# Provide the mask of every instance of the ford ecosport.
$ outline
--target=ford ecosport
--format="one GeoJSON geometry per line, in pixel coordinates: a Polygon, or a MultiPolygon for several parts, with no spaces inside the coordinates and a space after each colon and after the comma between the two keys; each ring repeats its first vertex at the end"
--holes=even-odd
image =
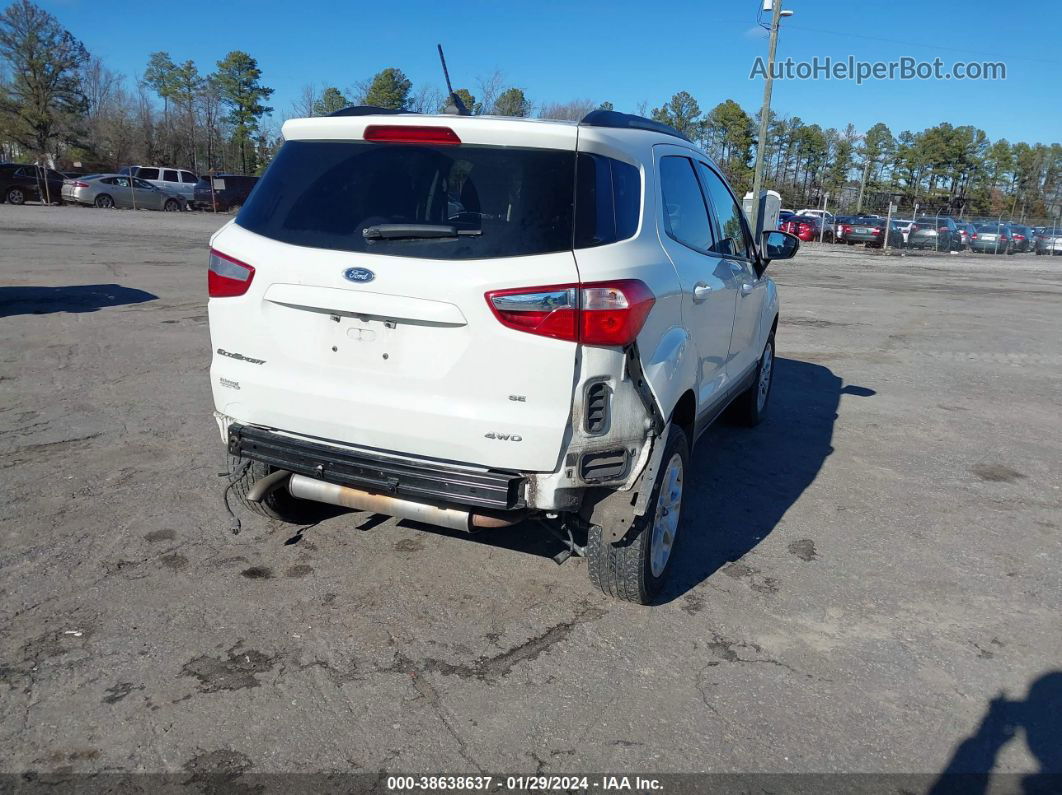
{"type": "Polygon", "coordinates": [[[800,241],[773,230],[755,243],[740,205],[715,165],[702,151],[669,127],[627,114],[596,110],[579,123],[468,116],[400,114],[352,107],[329,117],[289,120],[283,127],[285,142],[238,216],[213,235],[209,260],[210,375],[217,419],[230,459],[230,489],[244,507],[276,519],[302,522],[320,508],[337,505],[466,530],[524,524],[528,533],[544,528],[561,537],[570,553],[586,555],[592,582],[614,597],[647,603],[665,579],[678,531],[693,441],[730,403],[750,425],[761,420],[770,394],[778,302],[775,285],[764,273],[768,260],[792,257],[800,241]]]}

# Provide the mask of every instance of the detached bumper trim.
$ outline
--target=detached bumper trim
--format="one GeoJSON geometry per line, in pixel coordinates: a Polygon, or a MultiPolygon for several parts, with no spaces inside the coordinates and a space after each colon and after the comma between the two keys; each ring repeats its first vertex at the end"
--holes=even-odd
{"type": "Polygon", "coordinates": [[[516,472],[462,468],[429,459],[400,459],[377,453],[340,447],[327,443],[295,438],[257,427],[233,424],[228,427],[227,443],[230,454],[259,461],[278,468],[339,485],[348,486],[376,493],[447,506],[460,506],[502,511],[524,509],[524,476],[516,472]]]}

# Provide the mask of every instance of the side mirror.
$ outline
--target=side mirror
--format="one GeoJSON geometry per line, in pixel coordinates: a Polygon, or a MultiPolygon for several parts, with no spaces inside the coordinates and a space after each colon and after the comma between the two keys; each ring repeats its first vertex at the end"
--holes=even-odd
{"type": "Polygon", "coordinates": [[[775,260],[789,259],[794,257],[800,247],[800,241],[798,237],[790,233],[781,231],[764,231],[762,238],[762,258],[765,264],[775,260]]]}

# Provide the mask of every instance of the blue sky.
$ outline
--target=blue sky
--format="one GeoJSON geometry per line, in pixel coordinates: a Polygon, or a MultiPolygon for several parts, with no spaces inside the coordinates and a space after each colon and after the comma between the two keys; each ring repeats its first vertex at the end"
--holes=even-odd
{"type": "MultiPolygon", "coordinates": [[[[150,52],[166,49],[179,62],[191,57],[205,73],[230,49],[244,49],[257,58],[279,120],[307,83],[350,86],[386,66],[398,66],[417,84],[443,85],[434,44],[444,44],[455,87],[468,86],[476,95],[475,78],[499,69],[537,104],[581,98],[612,101],[617,110],[633,111],[643,99],[655,107],[679,90],[690,90],[705,111],[731,97],[752,113],[762,100],[762,80],[748,79],[755,57],[767,53],[767,36],[754,25],[760,0],[673,0],[667,3],[574,1],[460,0],[361,2],[211,0],[149,1],[37,0],[112,68],[131,76],[142,73],[150,52]]],[[[941,121],[979,126],[993,139],[1059,142],[1062,123],[1061,3],[919,0],[784,0],[795,15],[783,21],[778,57],[889,60],[907,56],[928,60],[1002,60],[1008,65],[1006,81],[874,81],[859,85],[834,80],[775,81],[774,112],[841,129],[850,121],[861,131],[882,120],[895,131],[921,129],[941,121]]]]}

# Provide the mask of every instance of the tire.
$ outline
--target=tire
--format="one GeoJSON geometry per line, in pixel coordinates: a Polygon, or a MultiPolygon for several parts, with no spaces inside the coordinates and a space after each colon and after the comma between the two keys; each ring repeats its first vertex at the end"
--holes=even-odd
{"type": "Polygon", "coordinates": [[[99,208],[107,209],[115,206],[113,198],[107,194],[101,194],[96,197],[94,201],[94,205],[99,208]]]}
{"type": "Polygon", "coordinates": [[[242,459],[228,454],[228,470],[231,476],[242,471],[241,475],[234,481],[229,494],[236,504],[250,512],[271,519],[294,524],[303,524],[315,522],[337,514],[343,510],[328,504],[298,499],[292,496],[285,487],[278,488],[265,496],[261,501],[257,502],[247,499],[247,495],[255,482],[277,470],[276,468],[260,462],[242,459]]]}
{"type": "Polygon", "coordinates": [[[14,205],[23,205],[25,202],[25,194],[20,188],[12,187],[7,191],[6,198],[7,203],[14,205]]]}
{"type": "Polygon", "coordinates": [[[592,525],[588,533],[586,557],[590,581],[605,594],[617,599],[645,605],[650,604],[662,588],[674,555],[686,489],[684,485],[689,472],[690,448],[684,431],[673,423],[669,428],[661,463],[645,515],[636,518],[623,538],[613,543],[605,538],[603,529],[597,525],[592,525]]]}
{"type": "Polygon", "coordinates": [[[735,400],[732,406],[732,416],[738,423],[747,427],[754,427],[760,424],[765,417],[768,408],[774,372],[774,334],[768,340],[756,366],[757,377],[753,384],[735,400]]]}
{"type": "Polygon", "coordinates": [[[181,210],[180,202],[175,199],[167,199],[163,206],[163,210],[167,212],[176,212],[181,210]]]}

